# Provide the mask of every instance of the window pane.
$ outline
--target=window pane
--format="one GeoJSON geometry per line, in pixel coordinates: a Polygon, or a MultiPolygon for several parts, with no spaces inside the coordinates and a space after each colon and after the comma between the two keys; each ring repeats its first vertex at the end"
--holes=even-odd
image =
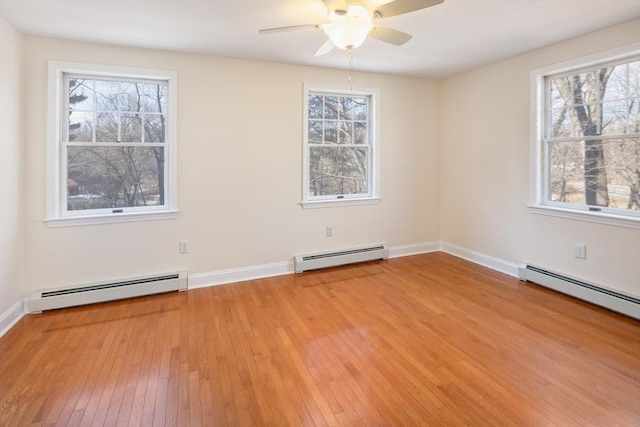
{"type": "Polygon", "coordinates": [[[549,144],[549,162],[550,180],[549,197],[551,201],[583,205],[589,205],[623,209],[640,210],[640,177],[637,172],[640,168],[640,139],[630,138],[599,141],[589,141],[553,142],[549,144]]]}
{"type": "Polygon", "coordinates": [[[611,70],[607,81],[604,87],[603,101],[612,101],[626,99],[628,88],[628,73],[629,69],[627,64],[623,64],[615,67],[603,70],[611,70]]]}
{"type": "Polygon", "coordinates": [[[323,97],[318,95],[311,95],[311,93],[308,97],[308,119],[323,119],[323,97]]]}
{"type": "Polygon", "coordinates": [[[148,112],[154,112],[163,113],[167,111],[166,104],[167,100],[166,91],[166,85],[162,84],[152,84],[147,83],[143,84],[139,84],[142,95],[142,110],[148,112]]]}
{"type": "Polygon", "coordinates": [[[631,92],[635,92],[637,93],[640,89],[640,61],[636,61],[628,64],[629,68],[629,82],[630,82],[629,86],[631,92]]]}
{"type": "Polygon", "coordinates": [[[599,91],[600,85],[595,72],[590,72],[572,76],[551,79],[549,98],[551,110],[551,121],[549,131],[550,137],[567,136],[576,137],[590,135],[598,135],[599,131],[600,95],[599,91]]]}
{"type": "Polygon", "coordinates": [[[310,172],[309,181],[309,195],[314,196],[339,195],[362,194],[368,192],[367,183],[367,161],[368,149],[364,147],[360,148],[338,147],[310,147],[309,168],[310,172]]]}
{"type": "Polygon", "coordinates": [[[368,144],[367,123],[365,122],[354,122],[354,144],[368,144]]]}
{"type": "Polygon", "coordinates": [[[115,81],[105,81],[97,80],[95,83],[97,109],[105,111],[116,111],[118,106],[119,82],[115,81]]]}
{"type": "Polygon", "coordinates": [[[549,105],[551,109],[551,114],[548,133],[550,137],[574,137],[602,135],[620,135],[633,132],[639,127],[637,110],[637,104],[640,99],[638,92],[638,71],[640,67],[638,62],[602,68],[597,70],[572,76],[561,77],[552,79],[549,89],[549,105]]]}
{"type": "Polygon", "coordinates": [[[324,121],[324,143],[331,143],[335,144],[338,143],[338,121],[324,121]]]}
{"type": "Polygon", "coordinates": [[[125,114],[120,115],[121,123],[121,136],[120,140],[123,142],[141,142],[142,134],[142,117],[138,114],[125,114]]]}
{"type": "Polygon", "coordinates": [[[626,133],[627,116],[627,107],[626,103],[623,99],[622,101],[616,101],[606,102],[602,104],[602,135],[621,134],[626,133]]]}
{"type": "Polygon", "coordinates": [[[353,120],[364,121],[368,120],[368,98],[360,97],[353,97],[352,116],[353,120]]]}
{"type": "Polygon", "coordinates": [[[339,97],[335,96],[324,96],[324,119],[338,119],[339,104],[338,103],[339,97]]]}
{"type": "Polygon", "coordinates": [[[139,87],[139,83],[131,82],[120,82],[120,87],[118,99],[119,99],[119,107],[120,111],[136,112],[141,110],[140,101],[142,96],[141,89],[139,87]]]}
{"type": "Polygon", "coordinates": [[[570,76],[568,77],[562,77],[551,80],[551,94],[550,98],[552,106],[557,108],[562,107],[572,107],[575,105],[582,105],[584,102],[583,94],[581,89],[576,92],[574,97],[574,89],[576,89],[576,82],[578,87],[582,87],[582,83],[580,79],[575,80],[570,76]]]}
{"type": "Polygon", "coordinates": [[[628,108],[629,112],[629,116],[627,126],[627,133],[640,133],[640,96],[630,99],[628,108]]]}
{"type": "Polygon", "coordinates": [[[118,133],[118,129],[119,115],[116,113],[98,113],[96,123],[96,142],[119,142],[118,133]]]}
{"type": "Polygon", "coordinates": [[[573,96],[573,105],[575,106],[597,102],[599,98],[597,90],[595,90],[597,83],[596,72],[594,71],[583,73],[572,76],[568,79],[569,83],[569,87],[573,96]]]}
{"type": "Polygon", "coordinates": [[[68,210],[79,210],[160,205],[164,204],[164,147],[80,147],[70,146],[67,150],[68,173],[67,180],[67,198],[68,210]]]}
{"type": "Polygon", "coordinates": [[[144,127],[145,133],[144,138],[145,142],[165,142],[165,137],[166,131],[165,122],[166,118],[162,115],[145,115],[144,122],[144,127]]]}
{"type": "Polygon", "coordinates": [[[574,129],[573,118],[572,114],[570,114],[568,109],[564,107],[561,108],[553,109],[552,108],[550,116],[550,122],[549,137],[555,138],[560,137],[569,137],[574,136],[574,129]]]}
{"type": "Polygon", "coordinates": [[[590,136],[599,135],[601,132],[600,124],[601,104],[591,104],[589,105],[579,105],[574,108],[568,110],[571,115],[572,115],[574,123],[573,134],[572,136],[578,137],[583,136],[590,136]]]}
{"type": "Polygon", "coordinates": [[[308,126],[308,139],[310,143],[323,143],[323,122],[316,120],[310,120],[308,126]]]}
{"type": "Polygon", "coordinates": [[[339,136],[339,144],[353,144],[353,123],[349,121],[339,121],[339,128],[340,131],[339,136]]]}
{"type": "Polygon", "coordinates": [[[628,83],[627,85],[629,93],[629,98],[627,101],[627,107],[629,114],[627,124],[627,133],[640,133],[640,61],[636,61],[628,64],[628,83]]]}
{"type": "Polygon", "coordinates": [[[555,142],[549,144],[550,200],[556,202],[584,204],[584,171],[583,167],[584,157],[584,150],[582,142],[555,142]]]}
{"type": "Polygon", "coordinates": [[[70,78],[69,81],[69,96],[68,101],[70,110],[78,110],[91,111],[93,108],[94,95],[93,90],[93,80],[70,78]]]}
{"type": "Polygon", "coordinates": [[[68,142],[93,142],[93,114],[90,112],[82,112],[74,111],[69,114],[68,142]]]}
{"type": "Polygon", "coordinates": [[[353,107],[354,101],[352,97],[341,97],[341,104],[340,119],[343,120],[353,120],[353,107]]]}
{"type": "Polygon", "coordinates": [[[554,109],[563,108],[566,106],[565,100],[562,94],[565,93],[567,82],[565,78],[551,80],[550,89],[550,107],[554,109]]]}
{"type": "Polygon", "coordinates": [[[608,189],[609,203],[609,207],[624,209],[640,210],[640,139],[636,138],[631,138],[627,139],[617,139],[604,142],[604,157],[606,161],[606,170],[608,189]]]}
{"type": "Polygon", "coordinates": [[[635,99],[636,103],[634,104],[637,105],[638,98],[640,97],[640,60],[629,64],[629,81],[628,85],[629,91],[629,96],[631,99],[635,99]]]}

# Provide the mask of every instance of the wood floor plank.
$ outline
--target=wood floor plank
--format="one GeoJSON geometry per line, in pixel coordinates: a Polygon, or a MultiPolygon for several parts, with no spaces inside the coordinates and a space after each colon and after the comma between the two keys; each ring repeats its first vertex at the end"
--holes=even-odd
{"type": "Polygon", "coordinates": [[[434,253],[338,268],[48,312],[25,317],[0,339],[0,425],[130,426],[394,426],[417,425],[442,426],[494,425],[543,426],[590,425],[640,426],[640,322],[442,253],[434,253]]]}

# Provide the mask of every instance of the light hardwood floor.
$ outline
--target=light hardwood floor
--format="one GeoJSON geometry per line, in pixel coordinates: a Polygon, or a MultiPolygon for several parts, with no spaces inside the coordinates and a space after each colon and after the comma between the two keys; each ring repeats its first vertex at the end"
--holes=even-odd
{"type": "Polygon", "coordinates": [[[492,271],[440,252],[367,264],[56,311],[25,317],[0,340],[0,426],[58,425],[63,426],[115,425],[328,426],[588,426],[640,426],[640,322],[492,271]]]}

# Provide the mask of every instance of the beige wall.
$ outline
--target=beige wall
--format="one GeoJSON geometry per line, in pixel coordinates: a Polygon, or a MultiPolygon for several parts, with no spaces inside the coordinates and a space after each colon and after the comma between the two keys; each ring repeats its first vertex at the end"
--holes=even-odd
{"type": "Polygon", "coordinates": [[[529,177],[530,121],[529,94],[529,70],[640,41],[640,20],[635,20],[500,62],[445,80],[441,84],[441,194],[441,237],[443,241],[514,263],[528,262],[625,292],[640,295],[640,231],[624,228],[532,214],[527,210],[529,177]],[[576,243],[587,244],[587,260],[573,258],[573,250],[576,243]]]}
{"type": "Polygon", "coordinates": [[[23,108],[22,95],[22,36],[7,22],[0,18],[0,316],[17,303],[22,295],[23,271],[23,158],[24,154],[22,132],[23,108]]]}
{"type": "Polygon", "coordinates": [[[29,121],[26,130],[26,272],[23,292],[182,269],[194,274],[287,261],[297,253],[383,242],[393,246],[434,241],[438,240],[438,129],[437,114],[439,84],[430,80],[360,73],[355,74],[355,86],[380,88],[381,109],[381,203],[377,205],[302,210],[301,206],[302,110],[303,82],[347,85],[347,71],[265,63],[206,56],[88,44],[40,38],[27,38],[25,51],[27,88],[26,99],[29,121]],[[43,221],[46,211],[46,101],[48,60],[69,61],[175,70],[178,74],[179,219],[173,220],[49,229],[43,221]],[[178,254],[178,240],[189,239],[190,253],[178,254]],[[334,226],[334,238],[325,237],[325,226],[334,226]]]}

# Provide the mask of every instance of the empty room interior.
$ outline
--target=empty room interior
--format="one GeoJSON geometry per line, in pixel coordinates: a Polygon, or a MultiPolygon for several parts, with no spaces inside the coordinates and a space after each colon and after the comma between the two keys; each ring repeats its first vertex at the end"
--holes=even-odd
{"type": "Polygon", "coordinates": [[[0,426],[62,425],[424,426],[640,426],[640,3],[636,0],[174,0],[78,1],[0,0],[0,426]]]}

